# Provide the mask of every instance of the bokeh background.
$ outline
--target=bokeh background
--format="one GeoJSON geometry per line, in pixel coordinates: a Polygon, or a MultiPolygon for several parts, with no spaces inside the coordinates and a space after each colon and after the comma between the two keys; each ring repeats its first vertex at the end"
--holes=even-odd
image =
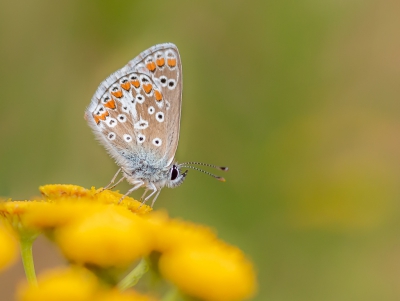
{"type": "MultiPolygon", "coordinates": [[[[0,196],[24,199],[38,194],[38,185],[60,183],[99,187],[108,183],[118,168],[98,143],[83,118],[83,112],[100,82],[146,48],[158,43],[172,42],[178,45],[183,63],[184,89],[180,143],[176,157],[180,161],[198,161],[230,166],[226,184],[191,170],[184,185],[175,190],[163,189],[154,209],[166,208],[170,215],[214,227],[222,239],[241,248],[253,261],[258,271],[259,291],[253,300],[400,300],[400,101],[400,2],[395,0],[259,1],[230,0],[222,1],[205,0],[201,1],[79,1],[24,0],[0,2],[0,196]]],[[[63,262],[58,253],[45,239],[35,243],[34,254],[39,272],[63,262]]],[[[0,276],[0,300],[11,300],[16,285],[23,277],[22,264],[17,264],[0,276]]],[[[124,192],[129,186],[124,184],[118,187],[124,192]]]]}

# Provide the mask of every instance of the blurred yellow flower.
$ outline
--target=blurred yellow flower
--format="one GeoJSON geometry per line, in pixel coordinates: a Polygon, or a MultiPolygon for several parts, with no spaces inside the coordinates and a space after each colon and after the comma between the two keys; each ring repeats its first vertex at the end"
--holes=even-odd
{"type": "Polygon", "coordinates": [[[53,301],[55,300],[60,301],[90,301],[95,300],[94,297],[99,288],[99,284],[95,276],[86,270],[82,269],[56,269],[54,270],[48,271],[40,276],[38,280],[38,286],[24,284],[19,287],[18,294],[18,301],[53,301]]]}
{"type": "MultiPolygon", "coordinates": [[[[137,283],[149,268],[147,256],[153,252],[160,253],[152,263],[157,263],[161,276],[175,285],[181,291],[189,296],[206,301],[236,301],[246,299],[252,296],[256,289],[256,279],[252,264],[239,249],[228,245],[218,239],[216,233],[208,227],[176,219],[172,219],[164,212],[150,212],[151,208],[127,197],[120,204],[121,194],[107,190],[86,189],[75,185],[48,185],[39,187],[44,199],[37,201],[10,201],[0,202],[0,217],[19,234],[25,272],[30,285],[21,287],[19,291],[19,301],[74,300],[127,301],[131,300],[150,301],[151,297],[133,292],[121,292],[137,283]],[[66,269],[49,272],[40,277],[37,286],[32,253],[32,244],[36,236],[42,232],[47,233],[70,262],[93,268],[96,272],[97,277],[84,269],[66,269]],[[121,280],[121,274],[127,267],[139,259],[140,263],[121,280]],[[109,289],[100,285],[100,281],[103,285],[116,286],[121,290],[109,289]]],[[[9,261],[8,257],[15,253],[15,245],[8,255],[1,256],[0,263],[9,261]]],[[[7,246],[2,240],[2,233],[0,227],[0,245],[7,246]]],[[[4,247],[0,253],[8,251],[4,247]]]]}
{"type": "Polygon", "coordinates": [[[177,219],[169,219],[168,215],[164,212],[154,212],[144,217],[147,223],[147,226],[152,235],[153,245],[154,250],[161,252],[165,252],[179,248],[182,245],[186,246],[191,245],[207,245],[217,240],[216,234],[209,228],[205,226],[184,221],[177,219]]]}
{"type": "Polygon", "coordinates": [[[10,200],[6,201],[0,201],[0,218],[8,228],[9,227],[12,229],[20,236],[33,236],[37,234],[36,229],[32,229],[26,222],[26,217],[27,213],[34,211],[41,211],[44,207],[48,205],[45,201],[13,201],[10,200]]]}
{"type": "Polygon", "coordinates": [[[72,203],[67,200],[58,201],[57,203],[53,202],[46,203],[37,210],[31,210],[25,213],[24,221],[26,226],[33,229],[44,230],[52,230],[56,228],[64,226],[79,218],[81,218],[95,211],[105,207],[105,205],[89,202],[86,200],[82,199],[82,201],[78,203],[72,203]]]}
{"type": "Polygon", "coordinates": [[[162,254],[159,261],[159,268],[162,275],[173,283],[181,290],[190,296],[209,301],[234,301],[246,299],[250,297],[255,293],[256,287],[256,277],[251,263],[247,260],[242,252],[238,249],[220,242],[201,247],[197,245],[196,247],[187,246],[179,248],[173,251],[162,254]]]}
{"type": "Polygon", "coordinates": [[[15,262],[17,253],[17,246],[16,241],[12,234],[3,227],[0,227],[0,270],[2,270],[6,268],[10,265],[15,262]]]}
{"type": "Polygon", "coordinates": [[[140,257],[148,254],[151,249],[149,242],[149,234],[142,219],[123,207],[109,205],[97,211],[88,213],[56,231],[55,235],[56,241],[66,257],[73,262],[81,264],[91,264],[103,267],[118,266],[124,266],[131,263],[140,257]]]}

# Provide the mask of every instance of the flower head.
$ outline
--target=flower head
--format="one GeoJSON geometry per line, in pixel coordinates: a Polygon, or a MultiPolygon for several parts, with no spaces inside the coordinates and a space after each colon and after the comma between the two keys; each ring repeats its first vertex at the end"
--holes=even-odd
{"type": "Polygon", "coordinates": [[[30,226],[26,221],[26,217],[29,212],[36,211],[41,211],[44,206],[46,206],[46,202],[40,201],[14,201],[9,200],[5,201],[0,201],[0,218],[7,227],[11,229],[17,234],[21,237],[34,237],[38,235],[39,231],[30,227],[30,226]]]}
{"type": "Polygon", "coordinates": [[[147,226],[151,232],[154,250],[162,253],[170,251],[178,248],[182,245],[186,246],[191,245],[202,245],[211,243],[217,239],[216,233],[209,228],[205,226],[188,222],[178,219],[170,219],[165,212],[156,212],[144,217],[147,226]]]}
{"type": "Polygon", "coordinates": [[[16,240],[15,239],[10,232],[5,229],[4,227],[0,227],[0,270],[4,269],[14,262],[16,258],[17,250],[16,240]]]}
{"type": "Polygon", "coordinates": [[[50,185],[41,186],[39,189],[43,196],[48,200],[56,202],[65,201],[72,202],[76,201],[79,202],[86,201],[91,203],[108,204],[113,204],[125,207],[131,211],[140,215],[145,214],[151,211],[151,207],[144,205],[130,197],[126,196],[122,201],[120,201],[123,195],[117,192],[108,190],[96,189],[93,186],[90,190],[79,186],[73,185],[52,184],[50,185]]]}
{"type": "Polygon", "coordinates": [[[19,289],[19,296],[18,300],[23,301],[69,301],[73,300],[76,301],[88,301],[92,300],[99,288],[99,284],[95,276],[86,270],[82,269],[53,269],[55,270],[48,271],[40,276],[38,282],[38,286],[29,285],[21,285],[19,289]]]}
{"type": "Polygon", "coordinates": [[[254,294],[256,287],[255,273],[252,265],[240,250],[221,242],[208,245],[192,247],[190,246],[179,248],[173,251],[162,254],[159,261],[159,266],[161,274],[190,296],[196,297],[202,300],[217,301],[231,301],[247,299],[254,294]]]}
{"type": "Polygon", "coordinates": [[[146,228],[142,219],[125,208],[116,206],[104,205],[99,210],[87,212],[83,218],[78,218],[72,222],[56,231],[56,241],[66,257],[73,262],[83,264],[89,264],[103,267],[118,266],[124,266],[149,253],[151,249],[146,228]]]}

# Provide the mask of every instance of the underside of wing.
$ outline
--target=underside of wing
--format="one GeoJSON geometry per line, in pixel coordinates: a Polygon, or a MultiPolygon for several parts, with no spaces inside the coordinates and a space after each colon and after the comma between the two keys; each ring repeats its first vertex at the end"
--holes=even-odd
{"type": "Polygon", "coordinates": [[[127,164],[127,161],[146,159],[149,154],[154,157],[165,167],[172,163],[178,145],[182,94],[182,68],[179,53],[175,45],[168,43],[154,46],[146,50],[136,57],[125,66],[111,75],[101,83],[93,97],[85,113],[85,117],[97,137],[119,164],[127,164]]]}

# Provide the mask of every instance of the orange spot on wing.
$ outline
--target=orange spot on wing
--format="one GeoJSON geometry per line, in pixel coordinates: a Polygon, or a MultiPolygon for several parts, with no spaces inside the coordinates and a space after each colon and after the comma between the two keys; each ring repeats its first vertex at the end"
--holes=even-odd
{"type": "Polygon", "coordinates": [[[156,62],[159,67],[163,67],[165,64],[165,59],[164,58],[160,58],[156,60],[156,62]]]}
{"type": "Polygon", "coordinates": [[[100,123],[100,116],[93,114],[92,114],[94,119],[97,125],[98,124],[100,123]]]}
{"type": "Polygon", "coordinates": [[[130,85],[129,81],[126,82],[121,84],[121,86],[124,90],[129,91],[130,87],[130,85]]]}
{"type": "Polygon", "coordinates": [[[160,91],[156,90],[154,90],[154,93],[156,101],[158,101],[158,102],[162,100],[162,95],[160,91]]]}
{"type": "Polygon", "coordinates": [[[108,101],[105,105],[104,103],[104,106],[111,109],[115,109],[116,107],[115,101],[113,100],[108,101]]]}
{"type": "Polygon", "coordinates": [[[167,61],[168,66],[172,68],[176,66],[176,59],[174,58],[168,58],[167,61]]]}
{"type": "Polygon", "coordinates": [[[149,71],[154,72],[156,69],[156,64],[153,62],[148,62],[146,66],[149,71]]]}
{"type": "Polygon", "coordinates": [[[152,88],[152,84],[148,83],[150,84],[143,84],[143,88],[146,94],[149,94],[151,92],[152,88]]]}
{"type": "Polygon", "coordinates": [[[139,88],[140,87],[140,83],[139,80],[135,80],[131,81],[131,83],[135,88],[139,88]]]}
{"type": "Polygon", "coordinates": [[[109,114],[106,110],[106,112],[99,116],[100,119],[104,121],[106,118],[107,116],[108,118],[109,114]]]}
{"type": "Polygon", "coordinates": [[[122,91],[120,90],[116,91],[112,91],[111,94],[116,97],[119,98],[121,98],[123,95],[122,91]]]}
{"type": "Polygon", "coordinates": [[[108,118],[109,114],[106,110],[103,114],[99,115],[92,113],[92,115],[97,125],[98,124],[100,123],[100,120],[103,120],[103,122],[106,118],[107,116],[108,118]]]}

